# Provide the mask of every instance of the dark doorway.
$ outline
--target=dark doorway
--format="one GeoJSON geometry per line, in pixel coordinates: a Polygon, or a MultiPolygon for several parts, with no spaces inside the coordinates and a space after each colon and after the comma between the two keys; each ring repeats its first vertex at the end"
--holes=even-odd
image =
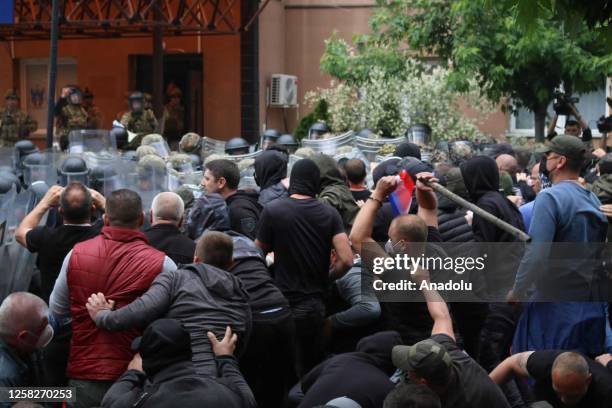
{"type": "MultiPolygon", "coordinates": [[[[181,102],[185,109],[184,119],[185,133],[191,130],[203,136],[203,60],[201,54],[172,54],[164,56],[164,93],[170,84],[174,83],[183,93],[181,102]]],[[[131,77],[130,81],[131,89],[152,93],[152,55],[130,55],[129,60],[131,77]]],[[[164,104],[168,103],[166,97],[164,104]]]]}

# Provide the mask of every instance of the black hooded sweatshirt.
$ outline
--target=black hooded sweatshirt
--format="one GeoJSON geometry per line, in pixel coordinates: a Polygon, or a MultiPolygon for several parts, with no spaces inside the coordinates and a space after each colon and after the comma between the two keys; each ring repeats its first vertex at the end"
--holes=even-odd
{"type": "Polygon", "coordinates": [[[391,360],[391,351],[394,346],[403,344],[399,333],[392,331],[383,331],[364,338],[358,343],[355,352],[337,355],[323,362],[314,368],[302,378],[301,385],[305,395],[298,408],[304,408],[322,405],[333,399],[341,397],[347,397],[358,403],[363,408],[379,408],[383,406],[384,399],[394,386],[389,377],[396,371],[391,360]]]}
{"type": "Polygon", "coordinates": [[[225,199],[228,207],[230,226],[232,230],[244,235],[254,240],[256,235],[259,220],[262,207],[258,201],[258,194],[253,191],[238,190],[238,191],[225,199]]]}
{"type": "MultiPolygon", "coordinates": [[[[477,156],[460,165],[461,173],[469,194],[476,205],[497,217],[519,229],[525,230],[523,219],[518,208],[499,191],[499,171],[495,161],[487,156],[477,156]]],[[[518,242],[518,238],[502,230],[475,214],[472,225],[475,237],[478,242],[518,242]]]]}
{"type": "MultiPolygon", "coordinates": [[[[525,230],[524,222],[519,209],[499,191],[499,171],[495,161],[487,156],[477,156],[460,165],[460,168],[468,193],[477,206],[515,227],[521,230],[525,230]]],[[[501,246],[497,245],[490,250],[487,265],[496,265],[495,273],[486,273],[485,278],[489,295],[494,296],[504,295],[512,287],[518,266],[522,256],[521,245],[505,246],[502,252],[501,246]]],[[[520,242],[516,237],[502,230],[493,224],[474,214],[472,225],[474,236],[477,242],[488,243],[501,243],[520,242]]],[[[492,272],[494,268],[490,267],[486,269],[492,272]]]]}
{"type": "Polygon", "coordinates": [[[254,166],[255,170],[255,178],[256,182],[260,188],[259,199],[259,203],[263,206],[276,199],[288,196],[288,191],[281,182],[287,175],[287,164],[288,160],[286,155],[278,151],[266,150],[259,156],[255,160],[254,166]]]}

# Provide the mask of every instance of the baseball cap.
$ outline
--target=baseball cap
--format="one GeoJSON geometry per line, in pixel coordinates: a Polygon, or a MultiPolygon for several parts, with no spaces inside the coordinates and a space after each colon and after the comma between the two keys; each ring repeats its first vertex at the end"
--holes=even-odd
{"type": "Polygon", "coordinates": [[[582,159],[585,157],[586,151],[586,147],[580,139],[574,136],[564,135],[560,135],[552,139],[548,145],[536,150],[536,153],[545,153],[554,152],[569,158],[582,159]]]}
{"type": "Polygon", "coordinates": [[[395,346],[392,350],[392,361],[395,366],[407,372],[413,372],[431,382],[438,384],[443,384],[447,382],[452,364],[452,360],[444,346],[431,339],[427,339],[410,346],[395,346]]]}

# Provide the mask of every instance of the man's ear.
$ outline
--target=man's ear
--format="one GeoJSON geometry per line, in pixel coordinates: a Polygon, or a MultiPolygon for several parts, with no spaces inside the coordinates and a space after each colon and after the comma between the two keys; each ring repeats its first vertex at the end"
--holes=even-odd
{"type": "Polygon", "coordinates": [[[58,210],[59,216],[60,214],[63,218],[64,212],[64,211],[62,207],[60,206],[59,205],[58,210]]]}
{"type": "Polygon", "coordinates": [[[103,214],[103,220],[104,226],[110,226],[110,224],[107,214],[103,214]]]}
{"type": "Polygon", "coordinates": [[[179,229],[182,225],[184,221],[184,217],[181,217],[178,222],[177,226],[179,229]]]}
{"type": "Polygon", "coordinates": [[[138,226],[141,227],[144,225],[145,218],[144,211],[141,211],[138,218],[138,226]]]}
{"type": "Polygon", "coordinates": [[[227,182],[225,178],[224,177],[220,177],[217,181],[219,189],[219,190],[223,190],[227,185],[227,182]]]}
{"type": "Polygon", "coordinates": [[[152,226],[153,223],[153,214],[152,210],[149,210],[149,221],[152,226]]]}
{"type": "Polygon", "coordinates": [[[194,255],[193,262],[196,263],[200,263],[201,261],[200,257],[199,257],[196,255],[194,255]]]}

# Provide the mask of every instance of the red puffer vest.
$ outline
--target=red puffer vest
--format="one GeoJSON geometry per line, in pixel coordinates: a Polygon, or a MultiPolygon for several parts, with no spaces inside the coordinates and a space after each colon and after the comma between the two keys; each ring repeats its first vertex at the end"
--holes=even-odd
{"type": "Polygon", "coordinates": [[[139,335],[139,331],[134,329],[117,332],[110,332],[102,329],[98,329],[90,317],[86,308],[87,299],[93,293],[103,292],[107,299],[115,300],[115,308],[120,308],[128,304],[148,290],[155,277],[162,271],[165,254],[148,245],[148,240],[144,234],[136,230],[114,227],[104,227],[100,235],[94,238],[75,245],[70,258],[67,274],[72,322],[72,339],[67,372],[69,378],[92,380],[116,380],[125,370],[134,353],[131,349],[131,341],[139,335]]]}

